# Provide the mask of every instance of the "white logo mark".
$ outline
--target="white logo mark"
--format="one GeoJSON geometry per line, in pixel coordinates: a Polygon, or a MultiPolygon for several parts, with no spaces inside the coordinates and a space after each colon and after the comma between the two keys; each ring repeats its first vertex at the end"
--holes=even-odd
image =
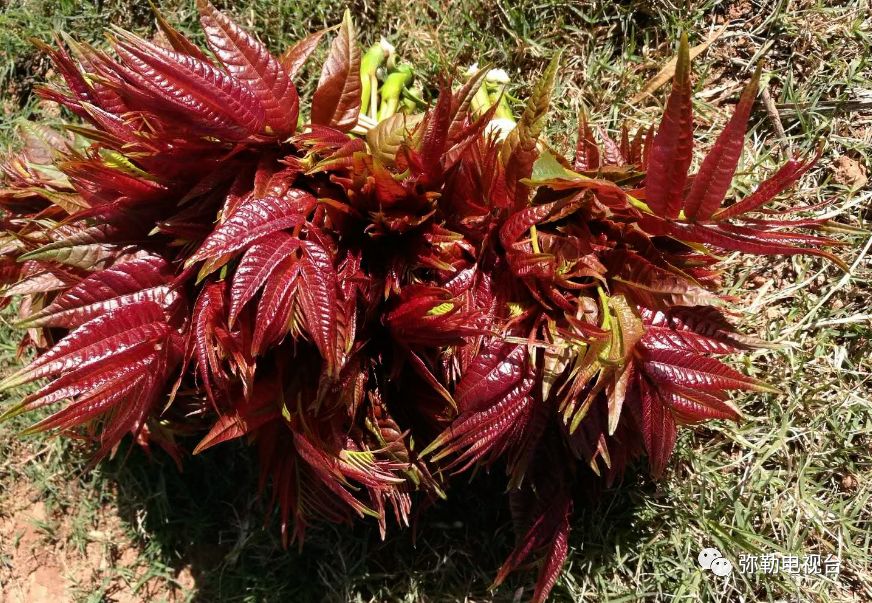
{"type": "Polygon", "coordinates": [[[733,567],[731,562],[727,558],[723,557],[718,549],[709,547],[702,550],[698,556],[698,563],[703,569],[710,570],[716,575],[720,577],[728,576],[732,571],[733,567]]]}

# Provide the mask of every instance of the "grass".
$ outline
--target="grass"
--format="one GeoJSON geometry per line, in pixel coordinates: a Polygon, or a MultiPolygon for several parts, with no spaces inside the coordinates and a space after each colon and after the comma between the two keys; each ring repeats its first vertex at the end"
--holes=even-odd
{"type": "MultiPolygon", "coordinates": [[[[854,245],[841,253],[854,266],[849,276],[813,257],[755,261],[739,256],[725,258],[725,279],[744,329],[782,345],[739,358],[745,370],[783,389],[783,395],[748,395],[738,399],[747,419],[738,425],[720,422],[682,431],[669,475],[654,484],[639,466],[622,483],[593,502],[579,501],[566,571],[553,592],[557,601],[872,601],[872,365],[869,279],[872,274],[872,240],[866,235],[846,238],[854,245]],[[695,556],[702,547],[715,546],[737,566],[740,554],[837,555],[842,564],[837,577],[733,574],[725,580],[699,569],[695,556]]],[[[385,33],[425,80],[475,61],[506,67],[513,81],[512,94],[521,99],[553,50],[564,49],[564,67],[548,134],[558,147],[570,148],[577,109],[583,104],[599,124],[613,132],[624,117],[634,126],[647,126],[659,113],[664,90],[634,106],[629,100],[670,56],[672,42],[683,29],[697,44],[726,19],[732,22],[720,39],[696,60],[696,109],[701,150],[711,144],[757,59],[765,55],[767,87],[782,128],[760,104],[753,116],[737,190],[743,191],[792,151],[810,151],[821,137],[826,141],[825,157],[783,204],[808,204],[835,196],[841,222],[867,228],[870,188],[855,189],[834,178],[833,161],[843,155],[869,166],[872,153],[872,71],[869,47],[872,28],[868,1],[793,0],[696,1],[679,10],[669,1],[470,0],[410,2],[350,3],[366,44],[385,33]]],[[[128,591],[134,600],[261,601],[514,601],[533,575],[520,576],[494,593],[487,586],[513,542],[499,476],[480,476],[422,516],[415,531],[394,532],[382,543],[373,525],[313,528],[302,552],[280,550],[275,525],[265,527],[245,446],[228,445],[187,461],[183,475],[159,452],[150,461],[139,450],[121,450],[115,460],[86,473],[86,449],[78,443],[39,437],[16,441],[11,435],[27,423],[20,419],[0,427],[0,518],[11,501],[3,498],[22,482],[49,510],[39,533],[63,549],[83,551],[102,546],[111,562],[95,579],[74,575],[76,601],[106,601],[128,591]],[[123,541],[112,542],[98,536],[115,517],[123,541]],[[134,559],[123,563],[122,542],[131,543],[134,559]]],[[[43,79],[48,65],[25,42],[29,35],[46,39],[58,28],[95,41],[108,21],[149,33],[151,20],[138,1],[83,3],[55,0],[23,0],[0,10],[0,81],[5,117],[0,125],[0,139],[9,144],[16,120],[50,112],[30,95],[32,84],[43,79]]],[[[306,32],[337,23],[346,5],[332,0],[291,2],[247,0],[227,4],[245,27],[255,31],[277,52],[306,32]]],[[[192,1],[168,0],[164,12],[197,37],[192,1]]],[[[5,324],[0,331],[2,365],[13,366],[17,336],[5,324]]],[[[9,548],[0,541],[0,581],[9,575],[9,548]]],[[[310,67],[300,81],[317,80],[317,70],[310,67]]]]}

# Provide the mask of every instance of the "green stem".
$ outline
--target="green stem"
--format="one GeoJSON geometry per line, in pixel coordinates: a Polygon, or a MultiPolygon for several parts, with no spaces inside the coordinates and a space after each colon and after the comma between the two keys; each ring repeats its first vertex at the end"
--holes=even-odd
{"type": "MultiPolygon", "coordinates": [[[[376,74],[372,73],[369,78],[370,98],[368,116],[374,120],[377,119],[376,107],[378,106],[378,83],[376,74]]],[[[362,107],[360,112],[364,113],[364,109],[362,107]]]]}
{"type": "Polygon", "coordinates": [[[399,104],[403,89],[413,80],[414,73],[410,65],[402,64],[387,76],[381,88],[381,104],[377,116],[377,121],[381,121],[395,114],[399,104]]]}
{"type": "Polygon", "coordinates": [[[534,225],[530,227],[531,241],[532,249],[535,254],[540,254],[541,252],[539,245],[538,238],[537,227],[534,225]]]}
{"type": "Polygon", "coordinates": [[[361,59],[360,68],[361,90],[361,107],[360,112],[364,115],[368,114],[371,107],[377,106],[377,81],[376,76],[378,68],[389,58],[393,55],[393,47],[382,38],[380,42],[373,45],[368,49],[361,59]]]}
{"type": "Polygon", "coordinates": [[[509,106],[506,91],[506,87],[509,82],[508,76],[504,70],[500,69],[491,69],[485,78],[485,83],[483,87],[487,89],[492,104],[497,102],[497,107],[494,114],[494,119],[502,119],[510,121],[514,123],[515,119],[511,107],[509,106]]]}
{"type": "Polygon", "coordinates": [[[511,108],[508,103],[506,94],[505,93],[505,85],[500,84],[494,92],[490,94],[491,101],[499,103],[498,104],[494,114],[494,118],[505,119],[514,122],[516,121],[511,108]]]}
{"type": "Polygon", "coordinates": [[[598,296],[601,304],[603,316],[601,324],[601,328],[604,330],[610,330],[610,315],[608,307],[609,297],[603,288],[598,286],[597,289],[598,296]]]}

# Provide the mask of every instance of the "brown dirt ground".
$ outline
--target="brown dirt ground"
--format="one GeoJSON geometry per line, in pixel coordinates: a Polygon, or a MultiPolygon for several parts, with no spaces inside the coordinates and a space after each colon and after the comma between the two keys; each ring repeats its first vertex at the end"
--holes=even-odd
{"type": "Polygon", "coordinates": [[[147,568],[141,562],[138,547],[124,532],[120,518],[109,508],[100,508],[84,547],[75,546],[70,536],[70,520],[61,512],[49,511],[34,485],[20,480],[12,490],[3,493],[3,504],[0,508],[0,601],[7,603],[60,603],[79,600],[91,594],[103,592],[102,600],[118,603],[137,603],[143,601],[164,601],[174,603],[185,600],[194,587],[194,580],[189,568],[183,567],[174,578],[176,584],[158,577],[143,580],[147,568]]]}

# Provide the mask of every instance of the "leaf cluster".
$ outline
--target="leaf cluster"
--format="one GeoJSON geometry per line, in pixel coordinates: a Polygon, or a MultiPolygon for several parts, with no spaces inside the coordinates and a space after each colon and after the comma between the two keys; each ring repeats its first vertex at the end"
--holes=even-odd
{"type": "Polygon", "coordinates": [[[540,565],[534,600],[547,598],[565,558],[574,491],[617,480],[630,462],[645,454],[655,477],[665,470],[680,425],[740,417],[731,390],[774,391],[718,359],[760,344],[733,328],[719,289],[718,254],[728,250],[760,255],[816,254],[842,263],[827,250],[836,240],[799,231],[827,226],[823,219],[789,219],[762,209],[810,169],[812,160],[793,159],[741,200],[728,198],[757,89],[758,73],[744,91],[731,119],[696,173],[689,173],[694,142],[687,40],[681,41],[674,83],[660,126],[611,139],[580,115],[576,153],[564,159],[541,137],[559,68],[556,56],[535,86],[517,125],[502,136],[489,126],[497,107],[475,109],[483,73],[458,86],[443,80],[437,100],[424,112],[405,108],[369,126],[360,114],[374,80],[361,81],[361,53],[348,15],[335,33],[309,108],[302,107],[293,79],[326,32],[314,33],[278,57],[205,0],[197,1],[208,49],[194,45],[158,15],[161,37],[151,42],[117,29],[107,50],[68,39],[42,46],[63,80],[39,91],[80,118],[60,132],[32,122],[23,130],[24,150],[3,163],[1,276],[6,300],[19,296],[24,344],[41,351],[36,361],[2,381],[3,389],[46,378],[46,384],[5,412],[5,417],[50,405],[59,410],[31,428],[84,435],[97,441],[97,459],[112,453],[128,433],[142,446],[158,445],[181,464],[193,435],[193,454],[241,437],[258,449],[262,490],[278,510],[283,539],[301,541],[312,520],[351,522],[355,517],[374,516],[384,535],[389,517],[408,525],[414,503],[446,495],[451,475],[494,465],[505,470],[518,540],[494,584],[533,557],[540,565]]]}

